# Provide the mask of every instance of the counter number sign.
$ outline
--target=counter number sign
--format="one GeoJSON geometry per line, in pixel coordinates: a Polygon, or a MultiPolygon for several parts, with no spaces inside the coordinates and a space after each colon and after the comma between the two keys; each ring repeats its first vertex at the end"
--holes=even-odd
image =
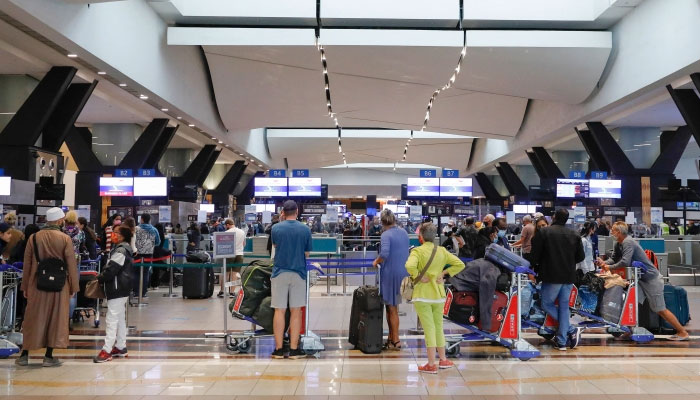
{"type": "Polygon", "coordinates": [[[438,175],[436,175],[436,170],[428,169],[421,169],[420,172],[420,177],[423,178],[434,178],[438,175]]]}
{"type": "Polygon", "coordinates": [[[274,170],[270,170],[269,173],[269,177],[274,178],[282,178],[286,177],[286,171],[283,169],[276,169],[274,170]]]}

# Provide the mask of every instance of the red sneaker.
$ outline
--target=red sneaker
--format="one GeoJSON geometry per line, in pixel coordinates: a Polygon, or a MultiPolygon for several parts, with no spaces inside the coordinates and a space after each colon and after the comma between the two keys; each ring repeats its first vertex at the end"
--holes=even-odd
{"type": "Polygon", "coordinates": [[[126,347],[120,350],[116,346],[114,347],[113,347],[110,353],[111,356],[114,357],[121,358],[119,357],[124,358],[128,357],[128,352],[126,347]]]}
{"type": "Polygon", "coordinates": [[[422,366],[418,366],[418,371],[424,373],[433,374],[437,374],[438,372],[438,367],[435,365],[430,365],[426,363],[426,364],[422,366]]]}
{"type": "Polygon", "coordinates": [[[449,360],[440,360],[439,363],[439,369],[448,369],[454,367],[454,363],[449,360]]]}
{"type": "Polygon", "coordinates": [[[103,350],[101,350],[99,354],[93,358],[93,362],[96,363],[102,363],[107,362],[112,360],[112,358],[111,354],[103,350]]]}

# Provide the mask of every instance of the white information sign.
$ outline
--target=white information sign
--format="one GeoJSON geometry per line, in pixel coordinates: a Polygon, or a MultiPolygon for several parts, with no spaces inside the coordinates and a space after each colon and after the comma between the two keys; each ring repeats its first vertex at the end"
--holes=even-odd
{"type": "Polygon", "coordinates": [[[268,211],[264,211],[262,214],[262,223],[265,224],[271,223],[272,219],[272,212],[268,211]]]}
{"type": "Polygon", "coordinates": [[[661,207],[651,207],[651,223],[654,224],[659,224],[663,223],[663,208],[661,207]]]}
{"type": "Polygon", "coordinates": [[[214,250],[213,255],[214,259],[234,258],[236,253],[235,250],[235,233],[231,232],[215,232],[213,235],[213,248],[214,250]]]}
{"type": "Polygon", "coordinates": [[[198,210],[197,215],[197,222],[200,223],[206,223],[207,221],[207,211],[205,210],[198,210]]]}
{"type": "Polygon", "coordinates": [[[162,223],[170,223],[172,222],[171,217],[171,206],[159,206],[159,222],[162,223]]]}
{"type": "Polygon", "coordinates": [[[635,224],[636,222],[636,220],[634,212],[629,212],[626,214],[625,223],[630,224],[635,224]]]}

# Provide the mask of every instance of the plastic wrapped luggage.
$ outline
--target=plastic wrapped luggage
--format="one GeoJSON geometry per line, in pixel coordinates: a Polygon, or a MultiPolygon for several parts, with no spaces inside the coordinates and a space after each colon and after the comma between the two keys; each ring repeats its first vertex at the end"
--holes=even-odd
{"type": "Polygon", "coordinates": [[[579,310],[593,314],[595,314],[598,308],[599,294],[591,290],[589,286],[583,285],[578,288],[578,296],[577,300],[579,303],[579,310]]]}
{"type": "Polygon", "coordinates": [[[491,244],[486,248],[485,257],[488,260],[502,267],[512,269],[516,267],[523,267],[530,268],[530,262],[507,249],[497,244],[491,244]]]}
{"type": "MultiPolygon", "coordinates": [[[[664,287],[664,299],[666,304],[666,308],[672,312],[676,317],[681,325],[686,326],[690,319],[689,306],[687,292],[684,288],[666,284],[664,287]]],[[[667,330],[671,330],[673,329],[670,324],[664,320],[661,324],[661,328],[667,330]]]]}
{"type": "Polygon", "coordinates": [[[600,316],[606,321],[614,323],[618,323],[621,317],[624,304],[624,299],[625,289],[620,286],[614,286],[605,290],[602,297],[602,301],[599,308],[600,316]]]}
{"type": "Polygon", "coordinates": [[[382,347],[383,331],[383,309],[377,286],[364,286],[356,289],[353,293],[353,300],[351,310],[348,341],[358,349],[368,354],[375,354],[380,352],[382,347]]]}
{"type": "Polygon", "coordinates": [[[242,315],[251,317],[261,304],[262,300],[271,295],[271,279],[273,264],[268,261],[254,261],[242,269],[241,274],[241,281],[244,296],[239,311],[242,315]]]}

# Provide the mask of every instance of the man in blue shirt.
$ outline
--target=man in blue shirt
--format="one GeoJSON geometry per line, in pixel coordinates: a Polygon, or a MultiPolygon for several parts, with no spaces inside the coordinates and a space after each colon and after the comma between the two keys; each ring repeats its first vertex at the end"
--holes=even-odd
{"type": "Polygon", "coordinates": [[[297,203],[288,199],[284,202],[280,222],[272,227],[271,235],[272,243],[275,247],[274,265],[272,275],[272,294],[271,305],[275,310],[273,325],[275,340],[275,350],[272,354],[272,358],[285,358],[285,351],[283,347],[283,337],[285,330],[285,318],[287,307],[291,310],[289,330],[290,342],[289,359],[296,359],[305,357],[305,353],[298,347],[299,343],[302,318],[302,309],[306,304],[306,258],[311,250],[311,231],[307,226],[296,220],[298,211],[297,203]]]}

